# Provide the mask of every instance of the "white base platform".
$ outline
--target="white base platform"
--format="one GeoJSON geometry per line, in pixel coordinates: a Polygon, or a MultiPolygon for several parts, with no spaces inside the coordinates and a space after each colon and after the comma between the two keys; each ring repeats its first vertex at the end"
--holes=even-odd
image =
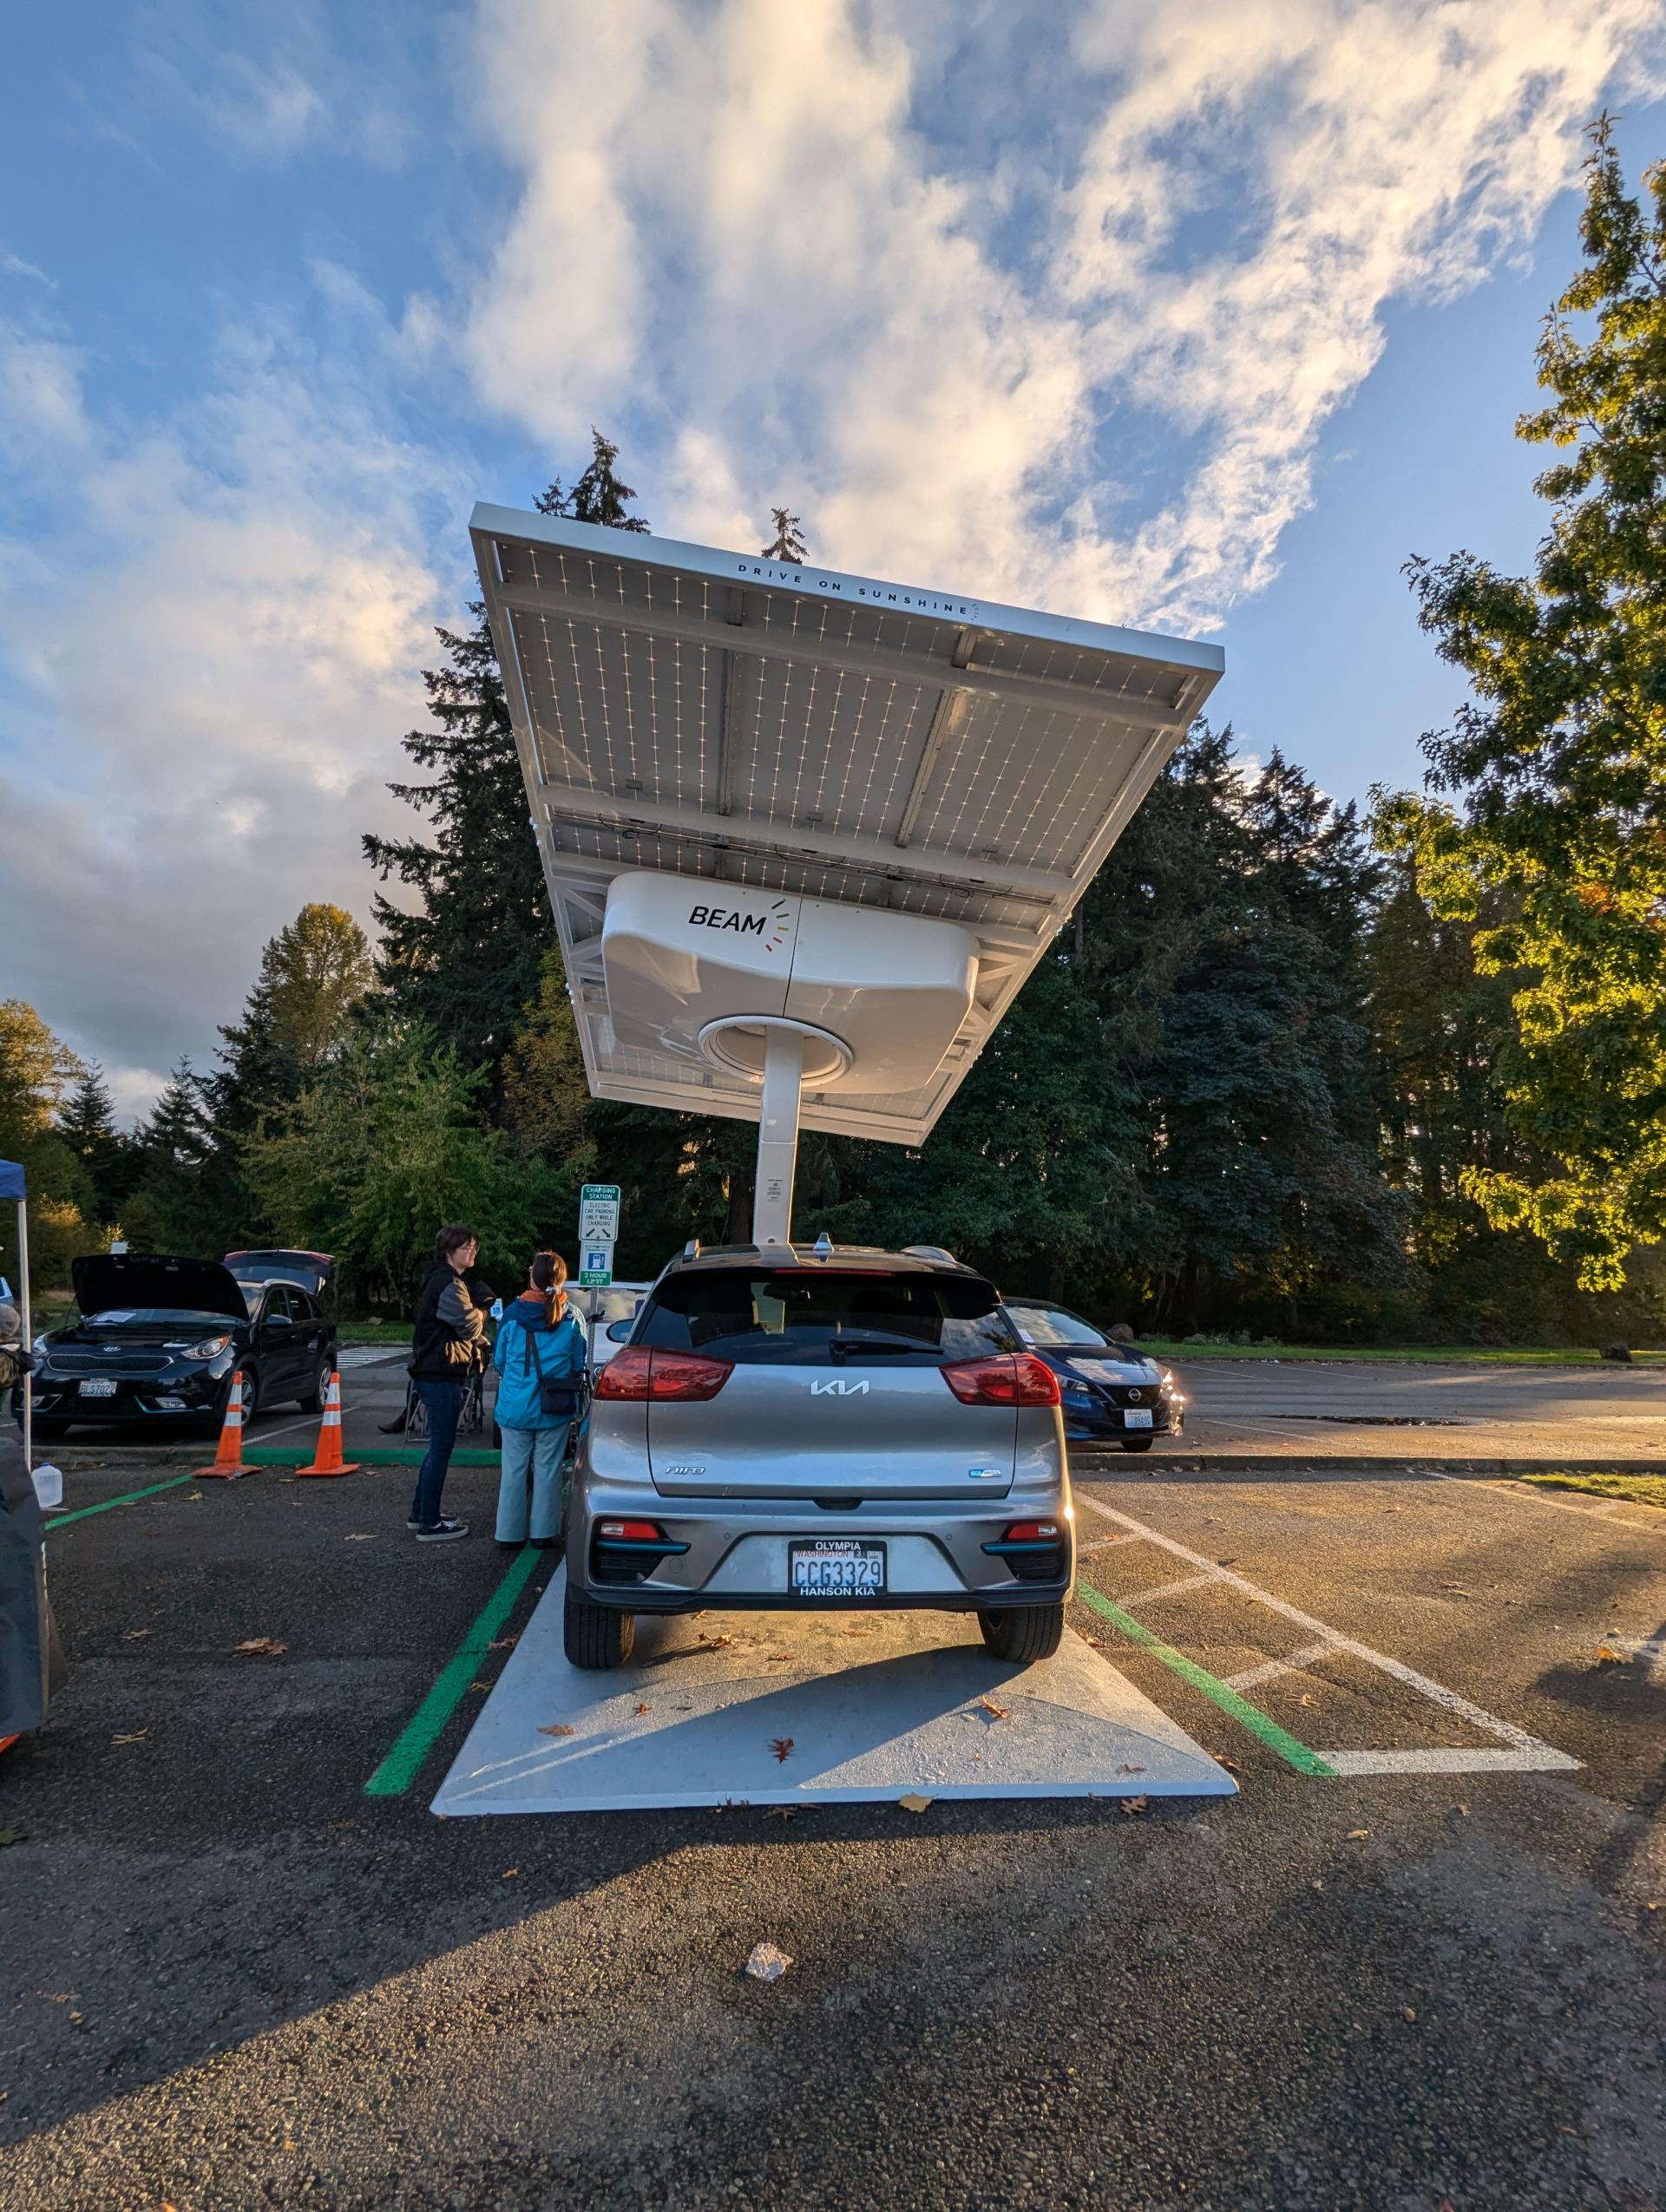
{"type": "Polygon", "coordinates": [[[988,1656],[972,1616],[935,1613],[709,1613],[665,1620],[640,1617],[633,1661],[618,1672],[579,1672],[562,1653],[563,1570],[548,1589],[432,1803],[439,1816],[893,1801],[911,1793],[935,1799],[1232,1795],[1236,1787],[1228,1773],[1098,1653],[1072,1634],[1054,1658],[1026,1669],[1001,1665],[988,1656]],[[772,1747],[790,1742],[784,1761],[772,1747]]]}

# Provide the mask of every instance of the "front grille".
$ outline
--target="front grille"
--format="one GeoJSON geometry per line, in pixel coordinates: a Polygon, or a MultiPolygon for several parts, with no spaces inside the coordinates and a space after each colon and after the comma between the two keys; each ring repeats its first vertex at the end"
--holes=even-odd
{"type": "Polygon", "coordinates": [[[171,1363],[172,1355],[154,1347],[106,1353],[94,1348],[55,1349],[50,1355],[49,1366],[53,1375],[155,1376],[171,1363]]]}

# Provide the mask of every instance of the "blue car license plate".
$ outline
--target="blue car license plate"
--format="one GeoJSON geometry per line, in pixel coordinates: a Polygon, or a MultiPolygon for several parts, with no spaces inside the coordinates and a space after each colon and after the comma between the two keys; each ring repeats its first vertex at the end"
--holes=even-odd
{"type": "Polygon", "coordinates": [[[885,1544],[842,1537],[789,1541],[788,1548],[790,1594],[813,1599],[861,1600],[884,1594],[887,1585],[887,1559],[885,1544]]]}

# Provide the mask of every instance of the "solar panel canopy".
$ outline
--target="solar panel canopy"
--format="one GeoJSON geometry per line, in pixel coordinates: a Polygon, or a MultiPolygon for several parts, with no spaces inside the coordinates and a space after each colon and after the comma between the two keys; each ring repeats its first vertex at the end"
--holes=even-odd
{"type": "Polygon", "coordinates": [[[662,1107],[758,1119],[758,1086],[741,1069],[621,1042],[610,1011],[601,951],[608,893],[614,878],[646,868],[741,903],[774,893],[956,923],[978,940],[971,1005],[938,1065],[904,1090],[869,1091],[853,1076],[803,1089],[803,1126],[916,1144],[926,1136],[1223,671],[1219,647],[995,605],[963,593],[910,586],[481,504],[471,517],[472,537],[593,1093],[662,1107]]]}

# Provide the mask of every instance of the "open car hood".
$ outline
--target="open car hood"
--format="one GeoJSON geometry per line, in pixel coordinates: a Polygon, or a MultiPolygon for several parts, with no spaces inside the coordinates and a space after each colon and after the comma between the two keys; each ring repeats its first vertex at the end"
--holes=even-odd
{"type": "Polygon", "coordinates": [[[97,1254],[77,1258],[72,1264],[72,1279],[77,1305],[83,1317],[121,1308],[153,1308],[211,1312],[246,1321],[249,1312],[241,1287],[225,1264],[214,1260],[134,1254],[97,1254]]]}

